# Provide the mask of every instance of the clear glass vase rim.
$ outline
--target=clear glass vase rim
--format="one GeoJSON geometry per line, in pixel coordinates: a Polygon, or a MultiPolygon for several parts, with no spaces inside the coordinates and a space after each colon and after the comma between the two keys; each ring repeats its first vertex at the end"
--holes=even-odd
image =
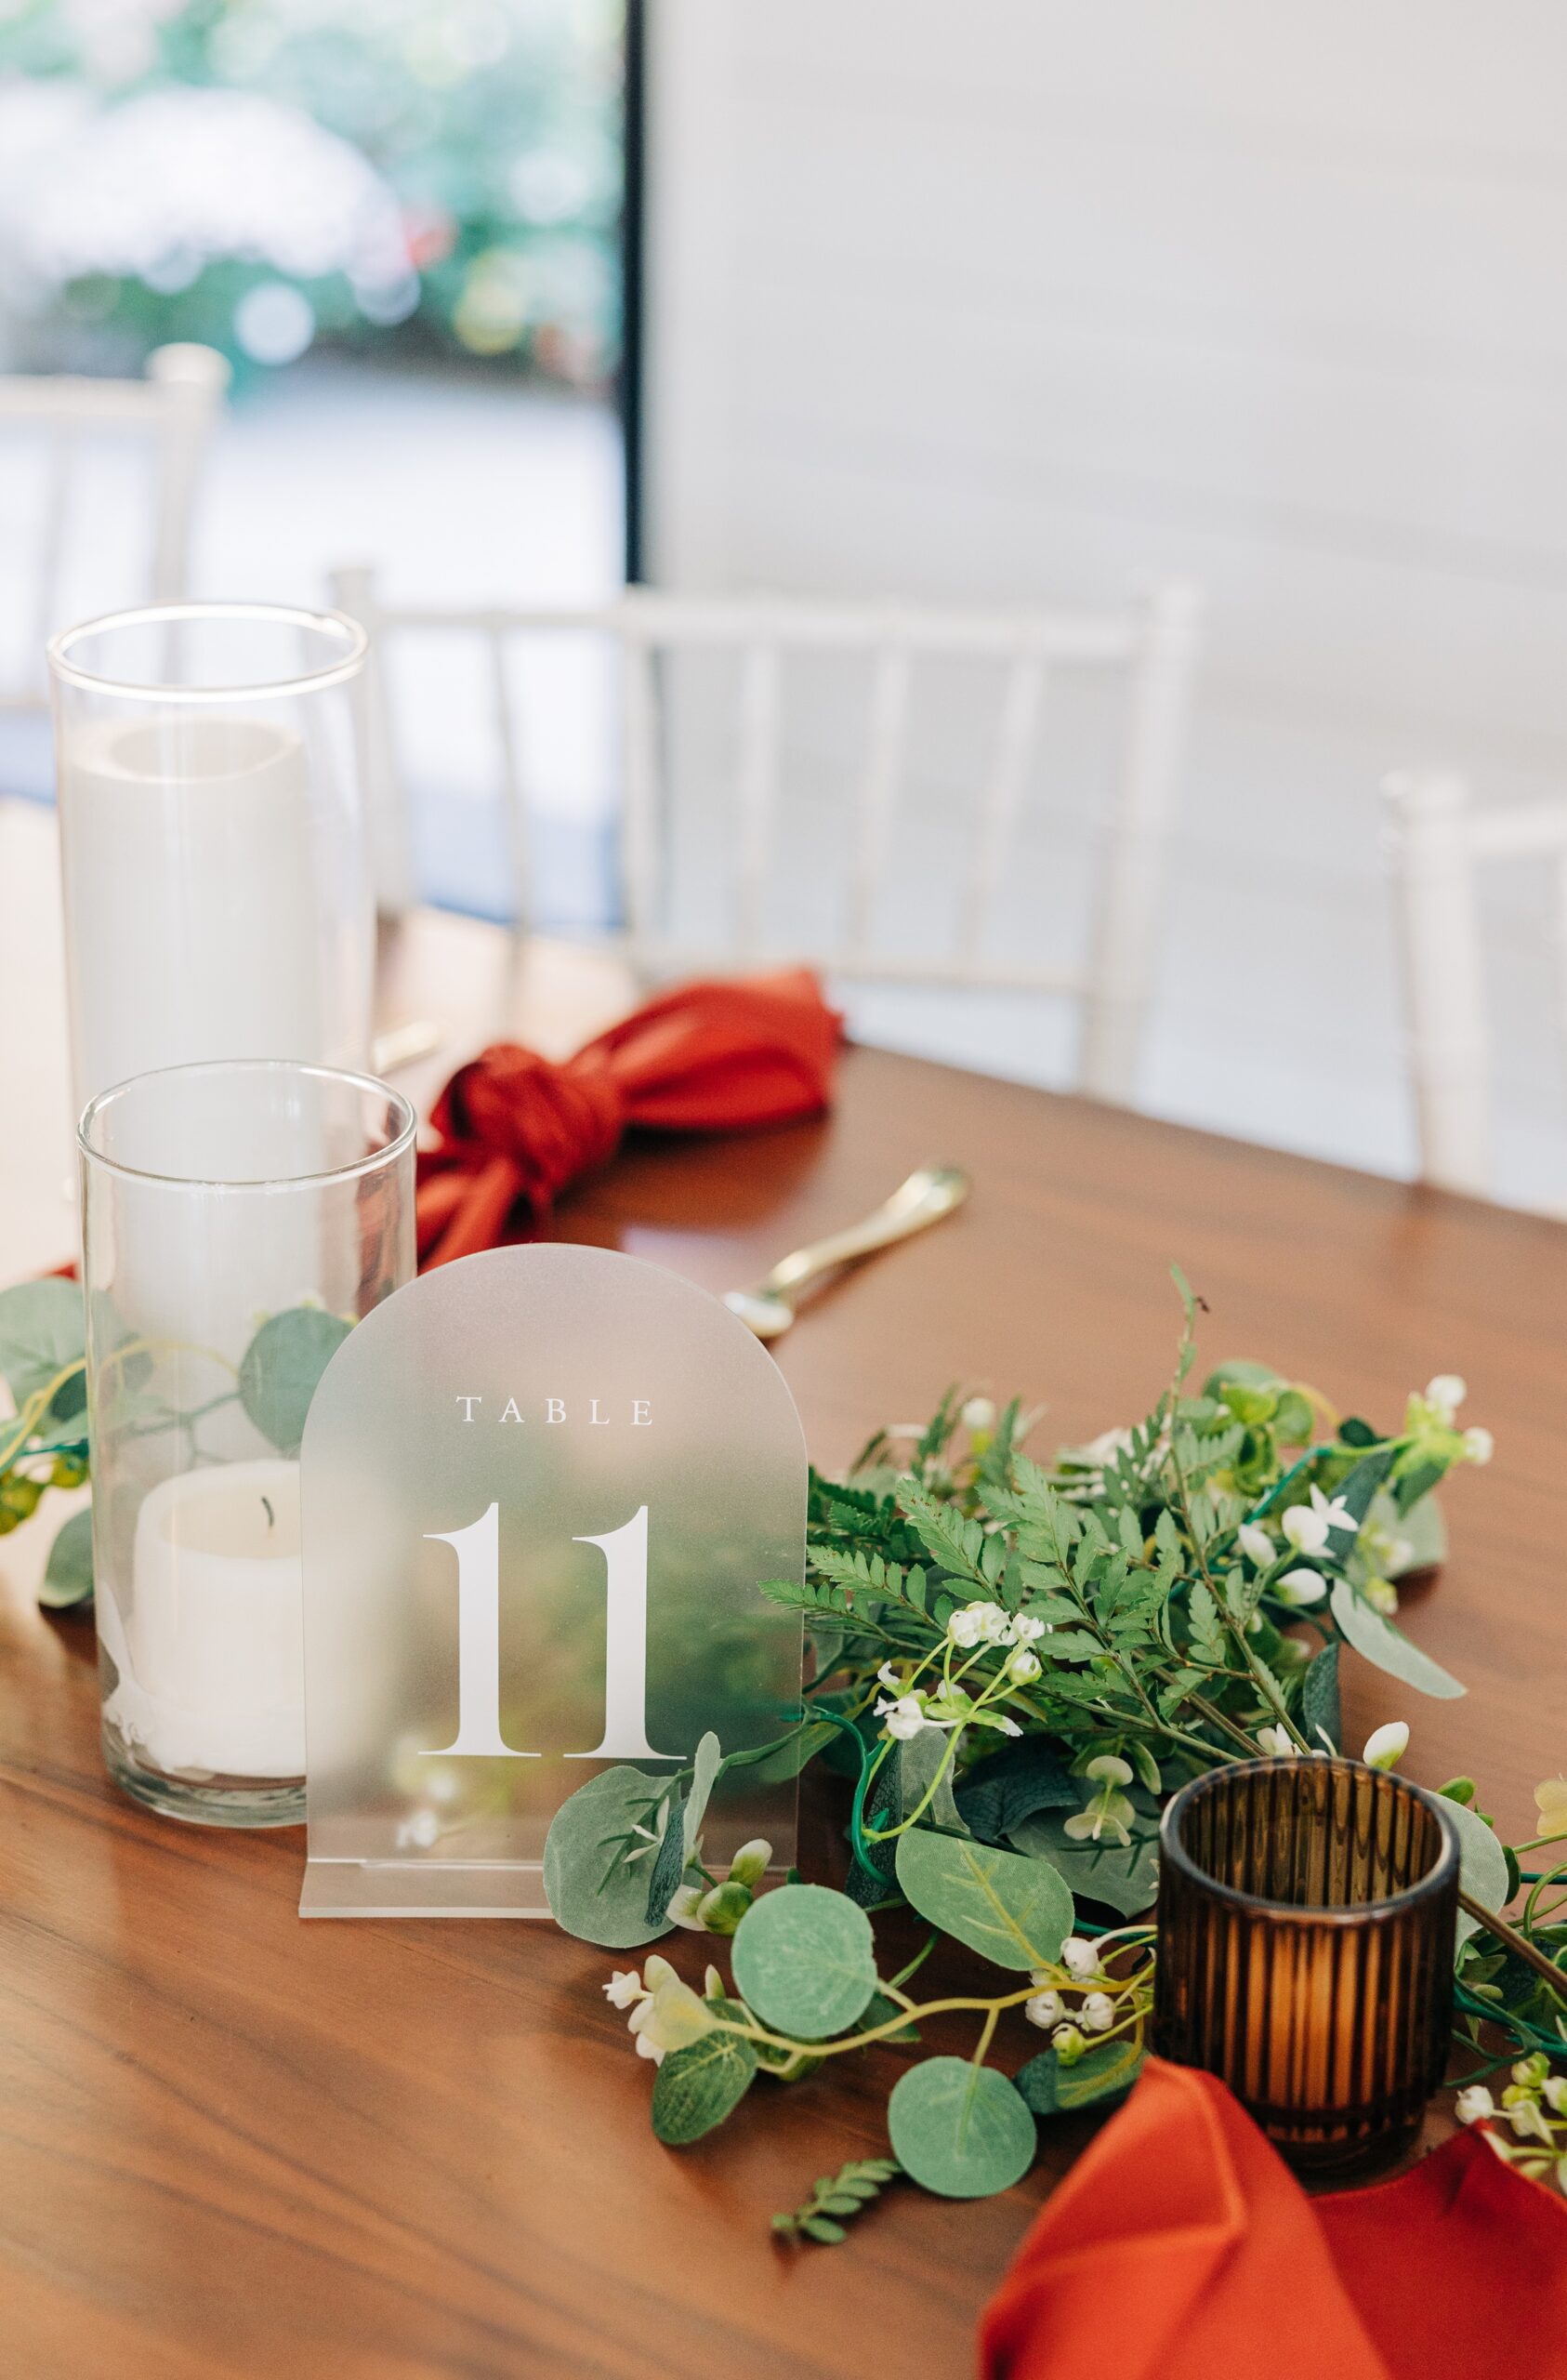
{"type": "Polygon", "coordinates": [[[126,699],[185,705],[287,697],[344,682],[358,672],[369,650],[369,636],[362,625],[338,610],[319,611],[281,604],[219,602],[184,602],[138,606],[87,620],[56,633],[46,648],[51,671],[59,680],[83,691],[126,699]],[[315,629],[345,640],[345,651],[323,667],[281,680],[260,679],[243,683],[210,687],[126,680],[96,673],[71,657],[74,645],[94,636],[145,625],[233,621],[315,629]]]}
{"type": "Polygon", "coordinates": [[[1457,1883],[1461,1847],[1456,1824],[1442,1807],[1442,1797],[1408,1780],[1341,1754],[1331,1758],[1306,1754],[1224,1764],[1186,1781],[1165,1805],[1160,1820],[1160,1860],[1176,1867],[1188,1881],[1232,1908],[1309,1924],[1349,1924],[1363,1923],[1399,1911],[1457,1883]],[[1346,1905],[1294,1903],[1246,1891],[1216,1876],[1199,1863],[1180,1838],[1179,1828],[1188,1807],[1221,1779],[1281,1773],[1339,1773],[1382,1780],[1424,1805],[1437,1818],[1441,1848],[1429,1869],[1400,1890],[1374,1900],[1346,1905]]]}
{"type": "Polygon", "coordinates": [[[417,1130],[417,1113],[403,1094],[375,1076],[308,1062],[283,1060],[208,1060],[174,1067],[148,1069],[96,1094],[82,1113],[75,1138],[83,1160],[120,1178],[176,1190],[217,1194],[300,1190],[344,1183],[389,1166],[413,1145],[417,1130]],[[151,1083],[174,1079],[239,1075],[303,1078],[347,1087],[387,1102],[397,1118],[396,1130],[383,1146],[348,1163],[313,1173],[267,1175],[237,1180],[158,1171],[127,1164],[94,1145],[89,1136],[95,1119],[115,1102],[151,1083]]]}

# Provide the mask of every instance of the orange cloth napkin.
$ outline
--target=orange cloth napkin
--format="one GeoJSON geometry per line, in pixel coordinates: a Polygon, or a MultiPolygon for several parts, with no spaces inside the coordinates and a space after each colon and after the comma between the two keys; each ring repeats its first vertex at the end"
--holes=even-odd
{"type": "Polygon", "coordinates": [[[1100,2373],[1119,2380],[1562,2380],[1567,2373],[1567,2201],[1505,2165],[1474,2132],[1464,2133],[1390,2182],[1310,2198],[1222,2082],[1151,2057],[1131,2096],[1046,2204],[981,2320],[981,2364],[984,2380],[1058,2380],[1100,2373]]]}
{"type": "Polygon", "coordinates": [[[420,1265],[427,1268],[545,1227],[555,1198],[570,1181],[612,1157],[627,1127],[716,1134],[805,1117],[828,1105],[843,1019],[826,1005],[815,975],[804,969],[748,979],[692,983],[670,989],[592,1040],[561,1065],[512,1043],[493,1046],[454,1074],[431,1113],[439,1145],[419,1155],[416,1213],[420,1265]]]}

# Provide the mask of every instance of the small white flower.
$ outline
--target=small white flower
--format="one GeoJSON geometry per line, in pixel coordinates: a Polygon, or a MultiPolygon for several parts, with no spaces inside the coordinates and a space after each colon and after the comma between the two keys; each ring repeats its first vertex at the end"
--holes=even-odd
{"type": "Polygon", "coordinates": [[[1065,2014],[1065,2004],[1059,1990],[1052,1989],[1038,1992],[1025,2003],[1024,2013],[1027,2021],[1039,2028],[1047,2030],[1062,2021],[1065,2014]]]}
{"type": "Polygon", "coordinates": [[[1087,1764],[1086,1773],[1091,1778],[1119,1786],[1126,1786],[1132,1782],[1134,1772],[1129,1763],[1117,1755],[1104,1754],[1096,1757],[1087,1764]]]}
{"type": "Polygon", "coordinates": [[[1410,1730],[1406,1722],[1397,1721],[1387,1723],[1374,1730],[1364,1745],[1363,1758],[1366,1764],[1378,1768],[1389,1770],[1394,1767],[1407,1748],[1410,1739],[1410,1730]]]}
{"type": "Polygon", "coordinates": [[[1544,2082],[1542,2088],[1545,2098],[1553,2110],[1560,2115],[1567,2113],[1567,2078],[1553,2074],[1544,2082]]]}
{"type": "Polygon", "coordinates": [[[1009,1738],[1021,1737],[1022,1729],[1020,1723],[1003,1714],[997,1717],[995,1724],[999,1731],[1009,1738]]]}
{"type": "Polygon", "coordinates": [[[879,1682],[890,1689],[901,1690],[902,1680],[890,1661],[886,1661],[881,1665],[876,1673],[879,1682]]]}
{"type": "Polygon", "coordinates": [[[996,1408],[992,1400],[982,1396],[976,1396],[968,1400],[961,1409],[960,1419],[965,1429],[972,1435],[988,1433],[994,1430],[996,1420],[996,1408]]]}
{"type": "Polygon", "coordinates": [[[1115,2021],[1115,2007],[1113,1999],[1104,1992],[1092,1992],[1086,1996],[1078,2012],[1078,2023],[1089,2031],[1098,2032],[1109,2030],[1115,2021]]]}
{"type": "Polygon", "coordinates": [[[1100,1841],[1107,1832],[1113,1841],[1126,1846],[1130,1841],[1130,1824],[1136,1814],[1132,1804],[1125,1795],[1107,1786],[1086,1807],[1063,1820],[1063,1833],[1072,1841],[1100,1841]]]}
{"type": "Polygon", "coordinates": [[[1471,2084],[1458,2093],[1455,2111],[1459,2121],[1465,2124],[1472,2124],[1495,2115],[1495,2106],[1492,2094],[1483,2084],[1471,2084]]]}
{"type": "Polygon", "coordinates": [[[1484,1465],[1492,1460],[1495,1449],[1494,1435],[1487,1429],[1479,1426],[1469,1428],[1464,1433],[1463,1445],[1466,1460],[1476,1465],[1484,1465]]]}
{"type": "Polygon", "coordinates": [[[1041,1663],[1037,1656],[1026,1647],[1019,1647],[1010,1654],[1006,1666],[1008,1676],[1017,1684],[1025,1685],[1036,1680],[1041,1673],[1041,1663]]]}
{"type": "Polygon", "coordinates": [[[1047,1624],[1040,1620],[1026,1613],[1016,1617],[1011,1623],[1011,1635],[1013,1643],[1021,1646],[1035,1642],[1047,1633],[1047,1624]]]}
{"type": "Polygon", "coordinates": [[[1254,1523],[1244,1523],[1237,1531],[1238,1542],[1254,1566],[1259,1570],[1269,1568],[1275,1558],[1276,1550],[1272,1540],[1266,1529],[1254,1523]]]}
{"type": "Polygon", "coordinates": [[[1365,1580],[1361,1589],[1362,1594],[1374,1610],[1385,1617],[1391,1618],[1399,1608],[1398,1592],[1389,1580],[1380,1577],[1375,1577],[1365,1580]]]}
{"type": "Polygon", "coordinates": [[[1073,1937],[1067,1939],[1062,1945],[1060,1961],[1072,1975],[1080,1978],[1090,1977],[1099,1972],[1099,1955],[1092,1943],[1081,1937],[1073,1937]]]}
{"type": "Polygon", "coordinates": [[[440,1839],[441,1826],[437,1812],[428,1808],[421,1808],[413,1813],[397,1830],[396,1842],[398,1848],[415,1847],[424,1849],[432,1848],[440,1839]]]}
{"type": "Polygon", "coordinates": [[[1260,1752],[1267,1757],[1287,1757],[1293,1752],[1294,1747],[1287,1730],[1280,1725],[1267,1725],[1256,1730],[1256,1739],[1260,1752]]]}
{"type": "Polygon", "coordinates": [[[636,2050],[639,2057],[650,2059],[657,2065],[662,2063],[665,2051],[643,2031],[636,2036],[636,2050]]]}
{"type": "Polygon", "coordinates": [[[607,1997],[617,2009],[625,2010],[639,2001],[642,1995],[642,1984],[639,1973],[635,1968],[627,1971],[612,1971],[611,1980],[602,1987],[607,1997]]]}
{"type": "Polygon", "coordinates": [[[961,1649],[970,1649],[981,1644],[994,1644],[1011,1641],[1010,1624],[1007,1613],[994,1602],[974,1601],[950,1614],[947,1625],[948,1638],[961,1649]]]}
{"type": "Polygon", "coordinates": [[[1534,2099],[1527,2098],[1515,2101],[1504,2110],[1516,2137],[1533,2137],[1540,2140],[1548,2148],[1554,2148],[1555,2144],[1549,2124],[1534,2099]]]}
{"type": "Polygon", "coordinates": [[[893,1700],[881,1699],[875,1707],[875,1715],[882,1719],[889,1736],[900,1740],[907,1740],[916,1736],[927,1724],[922,1703],[916,1695],[907,1695],[893,1700]]]}
{"type": "Polygon", "coordinates": [[[1077,1450],[1080,1456],[1092,1464],[1102,1465],[1113,1461],[1118,1454],[1130,1449],[1134,1442],[1132,1431],[1126,1428],[1111,1428],[1077,1450]]]}
{"type": "Polygon", "coordinates": [[[1308,1567],[1298,1567],[1284,1574],[1274,1582],[1272,1592],[1277,1598],[1290,1607],[1304,1607],[1321,1601],[1327,1592],[1326,1582],[1320,1574],[1308,1567]]]}
{"type": "Polygon", "coordinates": [[[699,1912],[706,1889],[704,1885],[682,1885],[677,1888],[668,1905],[667,1914],[673,1923],[689,1930],[706,1931],[699,1912]]]}
{"type": "Polygon", "coordinates": [[[1329,1500],[1315,1483],[1310,1488],[1309,1504],[1293,1506],[1283,1514],[1281,1526],[1286,1538],[1297,1552],[1310,1555],[1319,1554],[1325,1550],[1330,1533],[1336,1528],[1353,1534],[1359,1526],[1340,1495],[1329,1500]]]}
{"type": "Polygon", "coordinates": [[[1463,1378],[1455,1374],[1436,1375],[1428,1384],[1425,1393],[1425,1401],[1451,1426],[1458,1407],[1462,1405],[1468,1395],[1467,1383],[1463,1378]]]}

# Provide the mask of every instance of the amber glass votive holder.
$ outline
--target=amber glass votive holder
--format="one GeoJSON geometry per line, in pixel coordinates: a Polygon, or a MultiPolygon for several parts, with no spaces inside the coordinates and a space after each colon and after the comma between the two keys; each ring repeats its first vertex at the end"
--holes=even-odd
{"type": "Polygon", "coordinates": [[[1446,2068],[1451,2018],[1459,1862],[1457,1831],[1436,1797],[1395,1776],[1349,1759],[1273,1758],[1213,1770],[1186,1784],[1167,1804],[1162,1823],[1153,2046],[1163,2057],[1219,2075],[1297,2171],[1338,2175],[1388,2161],[1411,2141],[1446,2068]]]}

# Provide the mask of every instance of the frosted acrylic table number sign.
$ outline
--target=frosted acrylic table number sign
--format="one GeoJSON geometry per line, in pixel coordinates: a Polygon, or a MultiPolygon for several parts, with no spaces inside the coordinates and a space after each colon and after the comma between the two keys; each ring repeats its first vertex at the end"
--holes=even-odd
{"type": "MultiPolygon", "coordinates": [[[[729,1753],[780,1737],[800,1712],[802,1621],[758,1594],[759,1580],[803,1577],[807,1462],[798,1415],[774,1362],[747,1329],[708,1294],[656,1266],[597,1249],[550,1244],[491,1250],[434,1270],[385,1301],[345,1339],[317,1387],[301,1448],[309,1856],[301,1915],[548,1916],[541,1878],[545,1833],[559,1805],[599,1769],[620,1763],[672,1774],[711,1729],[729,1753]]],[[[796,1785],[751,1783],[744,1765],[720,1779],[704,1831],[710,1862],[764,1834],[785,1867],[794,1858],[796,1785]]]]}

